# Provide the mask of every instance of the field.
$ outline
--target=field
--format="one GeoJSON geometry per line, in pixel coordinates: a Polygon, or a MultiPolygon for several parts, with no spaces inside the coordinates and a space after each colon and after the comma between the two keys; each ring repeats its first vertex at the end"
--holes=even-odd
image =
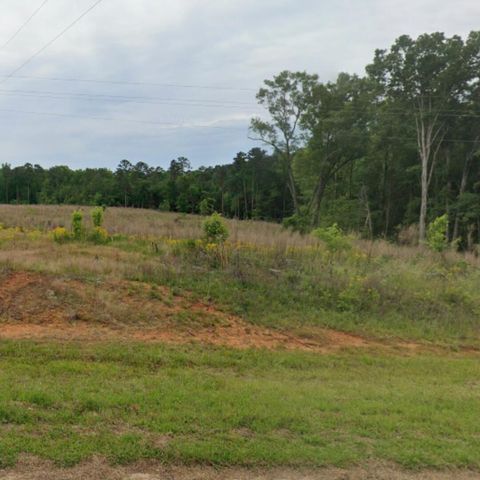
{"type": "Polygon", "coordinates": [[[224,246],[203,243],[202,218],[140,210],[107,209],[104,222],[112,240],[105,242],[82,240],[54,242],[51,231],[56,227],[69,226],[73,207],[0,206],[0,466],[7,478],[141,478],[218,478],[477,478],[480,473],[480,303],[478,258],[450,252],[441,256],[421,248],[351,239],[351,248],[334,252],[312,237],[293,234],[269,223],[226,221],[231,236],[224,246]],[[33,464],[38,476],[24,476],[33,464]]]}

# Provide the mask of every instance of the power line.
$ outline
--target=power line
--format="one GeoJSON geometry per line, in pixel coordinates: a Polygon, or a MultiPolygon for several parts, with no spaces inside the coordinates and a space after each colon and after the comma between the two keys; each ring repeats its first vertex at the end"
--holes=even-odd
{"type": "Polygon", "coordinates": [[[229,130],[237,130],[240,128],[245,128],[245,126],[236,126],[202,125],[195,124],[191,125],[187,124],[180,124],[172,122],[163,122],[144,120],[140,120],[121,118],[107,117],[91,116],[54,112],[49,112],[29,111],[13,109],[7,109],[1,108],[0,112],[23,114],[29,115],[50,116],[57,117],[76,118],[105,121],[113,122],[117,121],[131,123],[169,127],[172,129],[187,128],[185,129],[191,128],[229,130]]]}
{"type": "MultiPolygon", "coordinates": [[[[4,112],[21,114],[47,116],[60,117],[77,118],[112,122],[117,121],[147,125],[151,125],[168,127],[171,129],[181,129],[181,128],[225,130],[235,130],[244,129],[246,126],[229,126],[207,125],[195,125],[181,124],[170,122],[163,122],[144,120],[138,120],[107,117],[90,116],[52,112],[27,111],[11,109],[0,109],[0,112],[4,112]]],[[[451,143],[478,143],[478,140],[464,139],[446,138],[442,140],[442,142],[451,143]]],[[[403,137],[399,136],[388,136],[381,139],[390,140],[400,140],[404,141],[417,142],[416,138],[403,137]]],[[[357,136],[355,133],[350,135],[342,135],[342,138],[357,136]]]]}
{"type": "MultiPolygon", "coordinates": [[[[130,103],[149,104],[176,105],[190,106],[231,108],[234,107],[261,107],[257,104],[248,102],[241,102],[224,100],[224,101],[205,99],[185,98],[171,98],[142,96],[99,94],[84,92],[61,92],[37,90],[0,90],[0,95],[9,96],[22,96],[40,98],[66,99],[70,98],[95,101],[99,100],[110,101],[121,101],[130,103]]],[[[347,112],[352,111],[362,113],[368,113],[369,109],[376,112],[381,116],[393,116],[416,115],[419,114],[407,108],[398,108],[387,111],[381,111],[378,107],[374,105],[367,107],[355,107],[350,104],[345,107],[331,108],[326,113],[343,111],[347,112]]],[[[476,118],[480,118],[480,114],[474,113],[467,113],[461,110],[439,110],[436,114],[441,117],[476,118]]]]}
{"type": "Polygon", "coordinates": [[[51,77],[20,75],[12,75],[8,78],[13,77],[23,79],[31,79],[61,82],[95,83],[96,84],[111,84],[137,86],[150,86],[172,88],[201,89],[223,91],[236,91],[257,92],[258,89],[244,87],[222,86],[191,84],[167,83],[158,82],[138,81],[114,80],[92,79],[73,78],[51,77]]]}
{"type": "Polygon", "coordinates": [[[0,48],[0,51],[5,49],[20,33],[30,22],[42,9],[48,2],[48,0],[44,0],[42,4],[30,15],[27,19],[14,33],[0,48]]]}
{"type": "Polygon", "coordinates": [[[84,92],[60,92],[50,91],[28,90],[0,90],[0,95],[10,96],[26,96],[40,98],[55,98],[62,99],[71,98],[83,100],[90,100],[121,101],[133,103],[150,104],[171,104],[197,106],[216,107],[223,107],[227,108],[234,107],[240,108],[249,107],[258,107],[257,104],[245,102],[227,101],[220,101],[216,100],[187,98],[188,99],[178,98],[166,98],[160,97],[138,96],[99,94],[84,92]]]}
{"type": "Polygon", "coordinates": [[[61,31],[52,39],[43,46],[32,55],[19,66],[13,70],[10,74],[6,75],[3,80],[0,81],[0,84],[2,84],[12,77],[22,69],[28,64],[35,58],[47,49],[53,44],[82,19],[90,12],[104,0],[98,0],[88,8],[79,16],[71,23],[61,31]]]}

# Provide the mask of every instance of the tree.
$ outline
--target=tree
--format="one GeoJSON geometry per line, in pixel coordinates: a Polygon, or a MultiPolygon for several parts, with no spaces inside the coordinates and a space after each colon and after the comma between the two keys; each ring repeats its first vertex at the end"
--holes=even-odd
{"type": "Polygon", "coordinates": [[[399,37],[389,51],[377,50],[372,64],[366,67],[370,77],[377,82],[379,98],[391,98],[400,112],[404,112],[407,118],[412,114],[414,119],[421,170],[421,197],[419,221],[419,236],[421,241],[425,241],[427,217],[428,194],[439,151],[447,132],[446,112],[454,106],[457,100],[464,97],[470,84],[478,79],[478,59],[480,51],[479,37],[477,33],[470,35],[466,43],[458,35],[447,39],[443,33],[423,34],[415,40],[407,36],[399,37]]]}
{"type": "Polygon", "coordinates": [[[116,171],[116,178],[118,179],[119,185],[123,195],[123,205],[126,209],[129,203],[129,196],[132,190],[132,174],[133,166],[131,162],[125,159],[120,162],[120,163],[116,171]]]}
{"type": "Polygon", "coordinates": [[[270,120],[268,121],[257,118],[252,119],[250,128],[253,135],[252,139],[256,140],[273,147],[284,167],[287,179],[287,184],[292,200],[295,213],[299,212],[299,200],[292,165],[294,156],[302,144],[302,137],[300,123],[302,116],[307,109],[311,100],[312,91],[318,80],[318,75],[310,75],[305,72],[294,72],[284,71],[270,80],[265,81],[266,87],[260,89],[257,95],[258,102],[266,108],[270,116],[270,120]]]}
{"type": "Polygon", "coordinates": [[[345,167],[350,163],[362,157],[365,153],[368,137],[367,127],[369,99],[365,81],[356,76],[341,73],[336,82],[324,84],[317,84],[313,90],[311,103],[302,119],[302,126],[310,135],[306,148],[300,151],[295,158],[294,170],[299,181],[309,196],[307,211],[311,218],[312,226],[318,226],[321,203],[327,187],[333,178],[345,167]]]}

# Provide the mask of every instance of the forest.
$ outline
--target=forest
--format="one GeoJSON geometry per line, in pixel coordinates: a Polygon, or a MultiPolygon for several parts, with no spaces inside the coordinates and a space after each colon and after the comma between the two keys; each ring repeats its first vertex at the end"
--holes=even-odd
{"type": "Polygon", "coordinates": [[[440,33],[424,34],[415,39],[405,35],[398,38],[390,48],[376,51],[363,76],[341,73],[335,81],[323,82],[314,73],[284,71],[266,81],[257,94],[257,101],[266,109],[263,118],[252,118],[249,133],[253,148],[247,152],[239,152],[227,164],[192,169],[188,158],[180,157],[171,161],[168,169],[122,159],[115,171],[103,168],[74,170],[62,165],[45,169],[33,162],[13,168],[5,162],[0,169],[0,202],[22,204],[83,204],[161,209],[165,211],[207,214],[217,210],[226,217],[277,221],[302,232],[336,223],[346,231],[355,231],[368,238],[380,237],[423,242],[429,222],[444,214],[449,215],[448,238],[468,249],[480,240],[480,34],[472,31],[466,39],[440,33]]]}

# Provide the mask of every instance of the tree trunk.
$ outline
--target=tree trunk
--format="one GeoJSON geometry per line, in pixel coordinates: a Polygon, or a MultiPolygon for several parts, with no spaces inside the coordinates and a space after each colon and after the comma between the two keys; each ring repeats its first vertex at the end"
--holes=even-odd
{"type": "Polygon", "coordinates": [[[319,223],[320,209],[326,187],[326,183],[322,176],[319,180],[315,189],[311,204],[312,216],[312,226],[317,227],[319,223]]]}
{"type": "Polygon", "coordinates": [[[384,217],[385,221],[383,235],[384,238],[387,238],[389,229],[390,221],[391,199],[391,191],[389,177],[388,161],[391,157],[391,153],[389,151],[384,157],[382,173],[382,202],[384,209],[384,217]]]}
{"type": "Polygon", "coordinates": [[[443,124],[439,123],[438,114],[433,114],[431,100],[429,102],[428,106],[425,105],[422,97],[418,106],[418,113],[415,118],[417,134],[417,140],[421,164],[421,199],[419,223],[419,241],[424,242],[426,238],[427,210],[428,206],[428,191],[435,165],[438,152],[443,140],[444,130],[443,124]]]}
{"type": "Polygon", "coordinates": [[[373,226],[370,206],[366,187],[363,184],[361,191],[361,197],[364,204],[366,216],[365,223],[365,227],[367,227],[369,232],[369,238],[373,240],[373,226]]]}
{"type": "Polygon", "coordinates": [[[294,178],[292,169],[290,163],[288,166],[288,189],[289,189],[293,204],[295,214],[299,214],[299,206],[297,192],[294,178]]]}
{"type": "Polygon", "coordinates": [[[419,238],[420,242],[425,241],[426,237],[426,225],[427,213],[428,191],[428,157],[422,154],[421,163],[422,167],[421,178],[421,204],[420,208],[419,229],[419,238]]]}
{"type": "MultiPolygon", "coordinates": [[[[473,151],[467,157],[464,165],[460,187],[458,197],[456,198],[460,198],[463,193],[465,193],[467,185],[470,168],[473,158],[473,151]]],[[[459,235],[459,226],[460,220],[458,211],[455,216],[454,228],[453,233],[453,240],[457,239],[459,235]]]]}
{"type": "Polygon", "coordinates": [[[249,218],[248,213],[248,199],[247,188],[245,179],[243,179],[243,183],[244,199],[244,206],[245,210],[244,215],[244,219],[248,219],[249,218]]]}

